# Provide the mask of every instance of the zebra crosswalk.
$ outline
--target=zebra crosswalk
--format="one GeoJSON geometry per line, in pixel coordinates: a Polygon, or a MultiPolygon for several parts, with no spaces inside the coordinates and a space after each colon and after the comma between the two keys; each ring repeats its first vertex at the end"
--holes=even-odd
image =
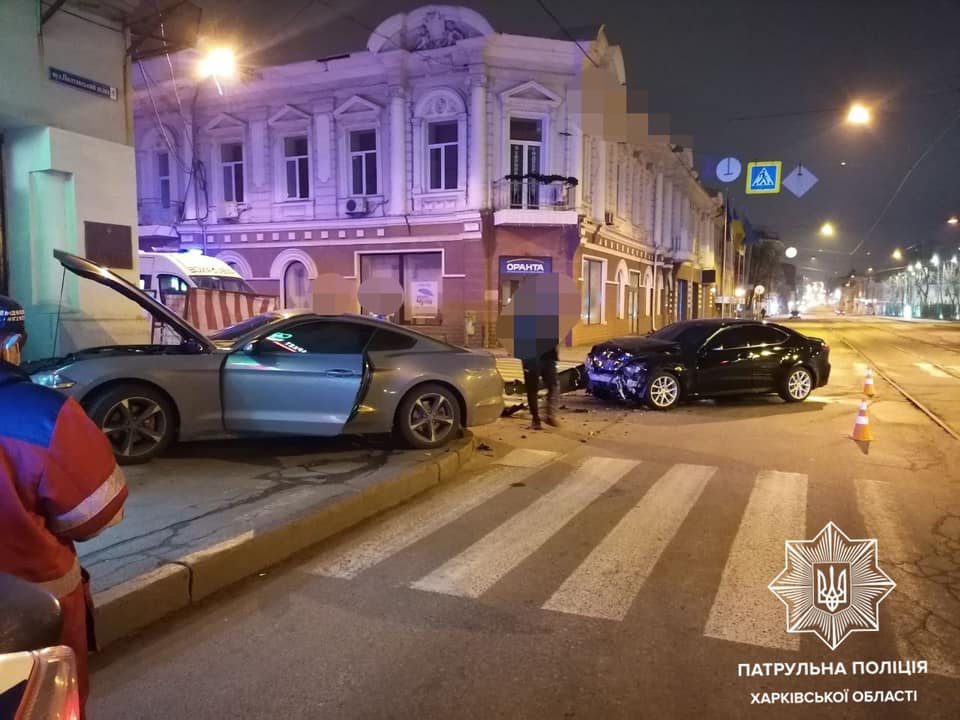
{"type": "MultiPolygon", "coordinates": [[[[601,515],[610,526],[594,537],[593,547],[575,556],[561,576],[555,573],[534,606],[559,617],[576,616],[612,622],[626,622],[636,601],[645,593],[661,591],[649,586],[662,556],[687,533],[705,533],[690,517],[712,483],[725,482],[723,467],[681,463],[675,465],[574,452],[566,454],[534,449],[516,449],[477,474],[353,532],[320,552],[304,569],[311,574],[351,580],[405,552],[417,553],[427,546],[413,547],[437,533],[458,530],[462,540],[445,558],[431,546],[428,565],[399,563],[400,583],[415,591],[481,601],[495,586],[515,584],[524,573],[516,570],[545,557],[560,557],[550,549],[560,535],[578,532],[577,520],[612,498],[633,498],[621,508],[610,501],[601,515]],[[486,515],[487,525],[471,536],[469,515],[489,507],[497,510],[486,515]],[[533,485],[518,508],[512,487],[533,485]]],[[[703,637],[790,652],[800,651],[800,636],[786,633],[784,606],[766,587],[785,565],[784,541],[810,538],[821,529],[807,525],[809,478],[804,474],[765,469],[755,474],[718,582],[714,581],[709,613],[702,618],[703,637]]],[[[938,618],[960,617],[960,603],[948,593],[940,593],[910,577],[894,577],[901,585],[882,612],[895,615],[882,629],[893,634],[902,657],[929,659],[932,672],[960,678],[957,647],[909,621],[924,607],[938,618]]],[[[855,496],[869,536],[879,540],[880,564],[895,576],[898,566],[919,553],[894,498],[881,483],[856,479],[855,496]]]]}

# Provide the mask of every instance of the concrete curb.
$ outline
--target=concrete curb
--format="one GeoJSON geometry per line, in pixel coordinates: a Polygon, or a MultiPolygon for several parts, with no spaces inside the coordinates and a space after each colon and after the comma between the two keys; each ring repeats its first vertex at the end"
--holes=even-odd
{"type": "Polygon", "coordinates": [[[452,479],[473,455],[479,442],[471,432],[465,430],[465,436],[437,459],[421,463],[403,473],[352,494],[340,497],[265,529],[248,531],[230,539],[165,564],[150,572],[96,594],[94,598],[97,638],[101,649],[207,597],[237,582],[277,564],[363,521],[400,504],[441,483],[452,479]]]}

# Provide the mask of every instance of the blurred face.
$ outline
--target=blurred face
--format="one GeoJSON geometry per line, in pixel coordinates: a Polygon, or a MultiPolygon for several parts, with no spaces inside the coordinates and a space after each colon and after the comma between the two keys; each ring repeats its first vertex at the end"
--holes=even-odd
{"type": "Polygon", "coordinates": [[[17,365],[21,364],[21,348],[24,340],[24,336],[17,334],[4,337],[0,343],[0,359],[12,364],[17,365]]]}

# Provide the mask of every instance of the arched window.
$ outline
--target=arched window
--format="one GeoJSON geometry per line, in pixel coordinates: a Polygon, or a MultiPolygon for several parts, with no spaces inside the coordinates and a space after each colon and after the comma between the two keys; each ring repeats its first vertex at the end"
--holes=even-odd
{"type": "MultiPolygon", "coordinates": [[[[450,88],[437,88],[429,92],[418,100],[414,106],[414,186],[416,194],[463,192],[466,184],[466,105],[460,94],[450,88]]],[[[424,198],[421,202],[424,209],[432,207],[430,198],[424,198]]]]}
{"type": "Polygon", "coordinates": [[[302,262],[295,260],[286,265],[283,275],[283,291],[284,307],[288,309],[295,309],[308,308],[312,305],[310,283],[307,268],[302,262]]]}

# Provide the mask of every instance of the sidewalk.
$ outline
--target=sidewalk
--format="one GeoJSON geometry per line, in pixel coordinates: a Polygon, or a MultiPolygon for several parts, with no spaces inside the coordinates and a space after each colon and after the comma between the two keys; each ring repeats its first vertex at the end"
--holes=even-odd
{"type": "Polygon", "coordinates": [[[397,450],[373,440],[337,439],[307,439],[185,444],[150,464],[125,468],[130,491],[123,523],[78,546],[82,565],[91,573],[95,604],[98,640],[103,647],[238,581],[258,573],[327,538],[456,476],[473,455],[477,441],[469,431],[464,438],[439,451],[397,450]]]}
{"type": "MultiPolygon", "coordinates": [[[[558,357],[561,362],[568,362],[583,363],[593,344],[577,345],[568,347],[561,345],[558,348],[558,357]]],[[[503,348],[495,348],[491,349],[484,349],[488,352],[497,357],[513,357],[503,348]]]]}

